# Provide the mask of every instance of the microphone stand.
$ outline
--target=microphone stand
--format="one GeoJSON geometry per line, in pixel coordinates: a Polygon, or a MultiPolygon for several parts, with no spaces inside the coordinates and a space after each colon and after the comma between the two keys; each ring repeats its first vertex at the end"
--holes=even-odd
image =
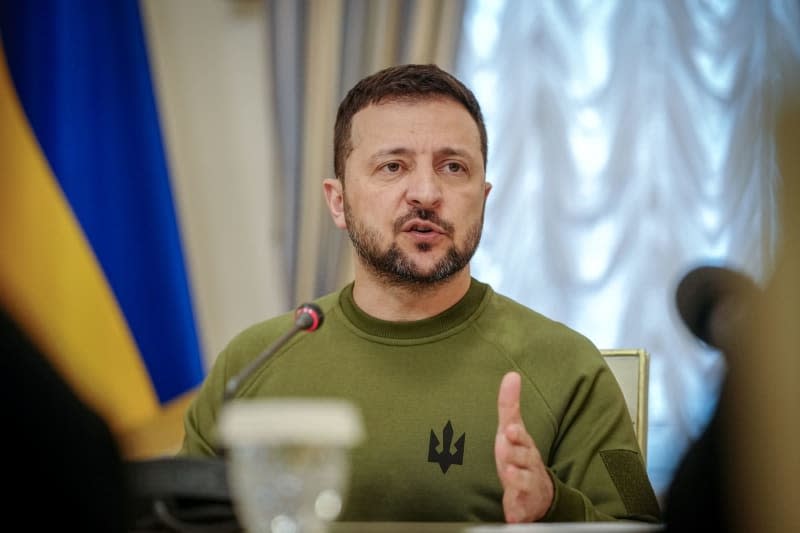
{"type": "Polygon", "coordinates": [[[293,327],[287,331],[272,344],[263,351],[254,359],[239,373],[235,375],[227,382],[224,390],[222,402],[226,403],[233,398],[243,382],[249,378],[261,365],[285,344],[290,339],[299,332],[303,330],[313,331],[318,328],[321,323],[322,313],[310,308],[310,304],[305,304],[296,310],[296,319],[293,327]],[[315,313],[320,318],[316,318],[313,314],[315,313]]]}
{"type": "MultiPolygon", "coordinates": [[[[161,525],[169,527],[171,531],[183,533],[231,533],[241,531],[236,515],[226,502],[228,490],[225,469],[224,454],[223,450],[218,457],[193,457],[152,459],[147,461],[134,461],[128,464],[129,488],[132,496],[150,500],[153,519],[161,525]],[[191,522],[175,513],[182,510],[188,515],[192,515],[201,522],[191,522]],[[187,509],[181,509],[179,500],[189,501],[187,509]],[[202,523],[203,519],[215,522],[211,525],[202,523]]],[[[294,325],[227,382],[224,391],[222,401],[223,405],[232,399],[246,380],[270,357],[300,331],[313,332],[321,326],[324,318],[322,310],[314,303],[306,303],[296,308],[294,325]]],[[[136,517],[131,517],[131,531],[138,531],[136,517]]]]}

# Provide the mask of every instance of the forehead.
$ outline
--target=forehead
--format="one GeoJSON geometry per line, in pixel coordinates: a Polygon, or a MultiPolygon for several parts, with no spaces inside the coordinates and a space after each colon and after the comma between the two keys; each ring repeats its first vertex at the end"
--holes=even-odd
{"type": "Polygon", "coordinates": [[[413,149],[437,149],[447,147],[476,152],[480,158],[480,134],[477,124],[465,107],[456,101],[446,98],[410,101],[406,100],[384,102],[370,105],[362,109],[353,116],[351,128],[351,140],[353,151],[370,151],[385,148],[389,146],[413,149]]]}

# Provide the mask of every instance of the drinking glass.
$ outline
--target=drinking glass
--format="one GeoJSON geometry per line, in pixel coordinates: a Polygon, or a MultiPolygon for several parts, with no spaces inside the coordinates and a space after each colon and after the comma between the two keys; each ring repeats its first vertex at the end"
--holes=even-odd
{"type": "Polygon", "coordinates": [[[350,474],[350,450],[362,440],[364,435],[360,412],[351,404],[342,399],[246,399],[234,400],[224,405],[219,422],[219,433],[227,454],[229,487],[236,516],[248,533],[323,533],[327,531],[329,522],[337,518],[345,502],[350,474]]]}

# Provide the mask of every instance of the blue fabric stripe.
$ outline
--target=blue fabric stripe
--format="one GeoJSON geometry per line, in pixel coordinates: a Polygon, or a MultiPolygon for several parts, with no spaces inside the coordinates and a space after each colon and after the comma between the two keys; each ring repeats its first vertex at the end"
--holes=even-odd
{"type": "Polygon", "coordinates": [[[138,0],[28,0],[0,3],[0,31],[11,74],[31,125],[51,166],[87,236],[119,302],[162,403],[200,384],[204,372],[153,90],[138,0]]]}

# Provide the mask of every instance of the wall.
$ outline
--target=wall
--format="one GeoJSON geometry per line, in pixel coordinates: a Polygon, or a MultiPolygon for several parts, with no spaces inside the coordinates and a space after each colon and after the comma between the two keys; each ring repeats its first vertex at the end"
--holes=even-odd
{"type": "Polygon", "coordinates": [[[280,242],[273,210],[277,195],[275,138],[267,120],[271,105],[264,1],[254,0],[140,0],[172,178],[205,361],[209,364],[226,343],[244,327],[288,309],[280,272],[280,242]]]}

